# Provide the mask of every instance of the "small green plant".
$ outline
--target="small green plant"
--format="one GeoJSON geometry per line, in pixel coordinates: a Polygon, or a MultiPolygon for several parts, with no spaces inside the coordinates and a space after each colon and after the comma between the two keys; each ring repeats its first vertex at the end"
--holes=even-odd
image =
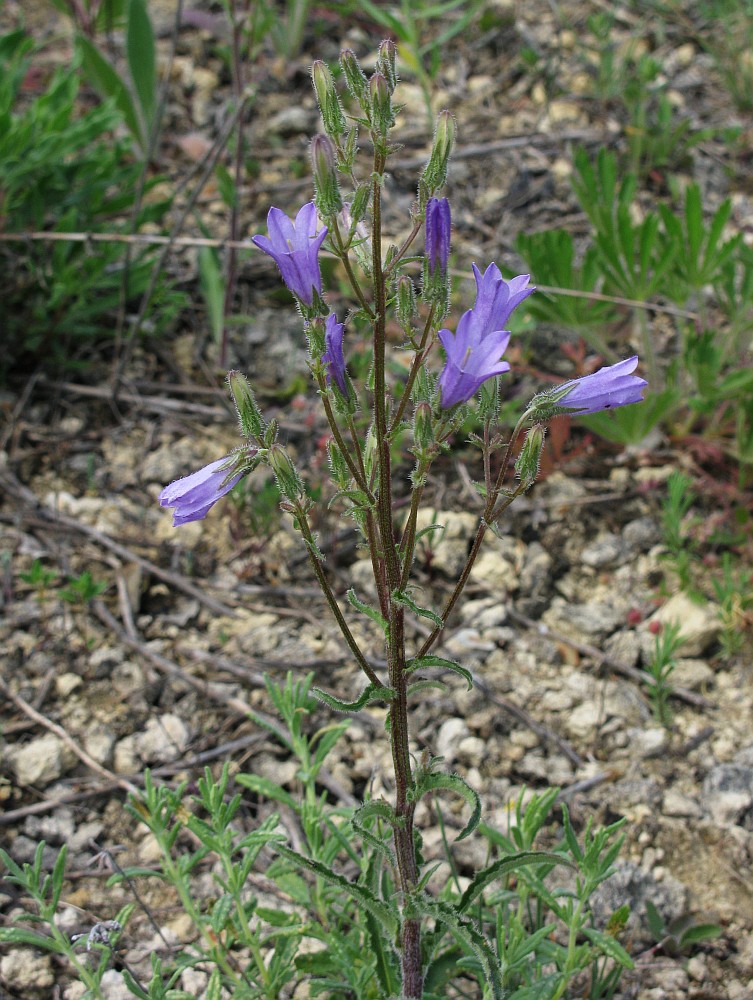
{"type": "Polygon", "coordinates": [[[656,943],[656,948],[671,956],[686,955],[690,953],[695,945],[701,944],[719,937],[723,932],[718,924],[697,922],[691,914],[684,914],[668,922],[665,921],[652,901],[646,901],[646,915],[649,927],[656,943]]]}
{"type": "Polygon", "coordinates": [[[40,599],[58,578],[58,574],[55,570],[45,567],[40,559],[35,559],[29,570],[20,573],[19,577],[36,591],[40,599]]]}
{"type": "Polygon", "coordinates": [[[58,591],[62,600],[74,605],[84,606],[93,600],[107,588],[107,583],[95,579],[88,570],[83,572],[78,576],[70,577],[67,584],[58,591]]]}
{"type": "Polygon", "coordinates": [[[667,557],[672,563],[682,590],[690,590],[692,586],[691,569],[694,556],[694,547],[686,531],[684,521],[696,498],[690,478],[680,471],[674,470],[667,480],[667,492],[663,507],[661,520],[664,543],[668,551],[667,557]]]}
{"type": "Polygon", "coordinates": [[[751,624],[749,609],[753,608],[753,573],[741,568],[733,566],[732,555],[726,551],[721,557],[722,579],[713,579],[712,583],[716,597],[719,603],[722,626],[721,640],[724,651],[727,655],[733,655],[740,651],[744,643],[744,632],[751,624]]]}
{"type": "Polygon", "coordinates": [[[42,841],[37,846],[33,862],[19,866],[8,853],[0,849],[0,860],[7,870],[6,879],[20,889],[31,909],[25,911],[15,910],[11,926],[0,927],[0,943],[9,946],[26,946],[65,958],[75,970],[81,983],[87,987],[87,995],[95,1000],[105,1000],[105,995],[100,986],[103,974],[109,968],[117,940],[133,909],[130,904],[120,910],[116,919],[94,924],[89,932],[78,939],[86,939],[86,951],[83,955],[77,950],[76,942],[58,928],[55,919],[64,891],[67,848],[62,847],[49,874],[44,870],[43,859],[45,845],[42,841]]]}
{"type": "Polygon", "coordinates": [[[646,684],[656,721],[667,729],[671,729],[673,717],[669,704],[673,691],[671,676],[676,666],[676,652],[685,640],[680,633],[681,627],[679,623],[668,623],[655,635],[654,654],[647,667],[646,674],[646,684]]]}

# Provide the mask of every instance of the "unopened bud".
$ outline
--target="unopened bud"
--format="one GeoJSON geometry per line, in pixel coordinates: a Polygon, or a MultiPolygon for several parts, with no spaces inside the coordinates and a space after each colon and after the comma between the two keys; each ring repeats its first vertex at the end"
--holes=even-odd
{"type": "Polygon", "coordinates": [[[369,107],[369,86],[368,81],[361,69],[355,54],[349,49],[344,49],[340,55],[340,62],[347,86],[354,98],[358,101],[365,113],[369,107]]]}
{"type": "Polygon", "coordinates": [[[321,60],[316,60],[312,66],[312,79],[325,131],[329,136],[340,136],[346,131],[346,124],[339,98],[335,86],[334,79],[327,65],[321,60]]]}
{"type": "Polygon", "coordinates": [[[455,138],[455,123],[449,111],[444,110],[439,115],[430,158],[422,174],[419,192],[420,198],[423,202],[420,207],[425,207],[425,200],[435,192],[443,187],[446,181],[449,161],[455,138]]]}
{"type": "Polygon", "coordinates": [[[303,484],[287,452],[279,445],[275,445],[269,450],[268,459],[274,473],[278,487],[283,496],[294,502],[300,500],[304,495],[304,489],[303,484]]]}
{"type": "Polygon", "coordinates": [[[316,135],[312,140],[310,149],[315,190],[315,203],[320,216],[325,220],[329,219],[342,210],[342,201],[336,167],[335,150],[331,140],[325,135],[316,135]]]}
{"type": "Polygon", "coordinates": [[[244,437],[260,439],[264,433],[265,423],[254,397],[250,384],[243,374],[235,370],[229,372],[227,378],[229,387],[232,394],[238,415],[241,433],[244,437]]]}
{"type": "Polygon", "coordinates": [[[541,455],[545,438],[545,429],[542,425],[536,424],[529,430],[515,464],[516,473],[526,491],[538,478],[541,455]]]}
{"type": "Polygon", "coordinates": [[[396,312],[398,321],[403,329],[408,333],[416,313],[416,299],[413,281],[406,275],[402,275],[397,283],[396,312]]]}
{"type": "Polygon", "coordinates": [[[376,66],[377,72],[383,74],[387,81],[391,92],[394,92],[396,86],[398,81],[396,63],[396,58],[397,52],[395,44],[391,40],[386,39],[379,45],[378,56],[376,66]]]}
{"type": "Polygon", "coordinates": [[[304,331],[308,341],[310,356],[315,359],[320,359],[325,351],[325,330],[324,323],[318,318],[305,325],[304,331]]]}
{"type": "Polygon", "coordinates": [[[371,76],[369,83],[371,102],[371,118],[373,127],[385,138],[394,123],[390,89],[387,81],[384,75],[378,72],[371,76]]]}

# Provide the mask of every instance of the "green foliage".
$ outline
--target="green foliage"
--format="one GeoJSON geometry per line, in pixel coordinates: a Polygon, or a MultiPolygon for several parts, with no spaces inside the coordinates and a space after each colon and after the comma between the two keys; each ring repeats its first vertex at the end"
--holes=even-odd
{"type": "Polygon", "coordinates": [[[648,924],[655,941],[666,954],[673,956],[690,953],[695,945],[715,939],[723,933],[721,927],[715,924],[698,922],[691,914],[684,914],[666,923],[653,903],[649,899],[646,903],[646,913],[648,924]]]}
{"type": "MultiPolygon", "coordinates": [[[[43,95],[22,102],[20,86],[31,65],[32,42],[20,31],[0,39],[0,218],[6,232],[54,231],[92,233],[124,230],[124,220],[133,209],[141,166],[133,156],[130,140],[114,137],[122,118],[112,101],[84,111],[78,106],[78,61],[54,73],[43,95]]],[[[52,370],[77,364],[96,339],[111,335],[114,314],[123,300],[128,305],[144,293],[150,279],[154,251],[144,248],[133,253],[127,273],[121,244],[58,241],[47,244],[0,244],[0,324],[6,335],[0,369],[0,378],[19,365],[41,361],[52,370]]],[[[157,328],[169,322],[183,302],[161,278],[153,302],[152,322],[157,328]]],[[[160,220],[168,205],[164,201],[142,207],[134,221],[137,226],[160,220]]]]}
{"type": "Polygon", "coordinates": [[[662,510],[662,526],[664,541],[668,551],[668,556],[679,579],[681,588],[686,590],[691,588],[691,561],[694,554],[694,548],[689,538],[684,521],[696,498],[690,478],[675,469],[667,480],[667,493],[662,510]]]}
{"type": "Polygon", "coordinates": [[[654,654],[647,667],[646,676],[646,684],[656,721],[669,730],[672,725],[672,713],[668,703],[673,691],[671,677],[676,665],[676,652],[685,640],[681,633],[681,625],[677,623],[667,623],[655,637],[654,654]]]}
{"type": "Polygon", "coordinates": [[[107,587],[107,583],[95,580],[89,571],[84,571],[78,576],[70,577],[68,583],[60,591],[60,597],[67,602],[73,604],[86,605],[104,591],[107,587]]]}
{"type": "Polygon", "coordinates": [[[721,638],[724,651],[729,656],[739,652],[743,645],[745,630],[750,626],[748,612],[753,606],[753,573],[738,566],[734,566],[732,556],[728,551],[722,555],[722,578],[712,580],[714,591],[720,606],[720,615],[722,623],[722,633],[721,638]]]}

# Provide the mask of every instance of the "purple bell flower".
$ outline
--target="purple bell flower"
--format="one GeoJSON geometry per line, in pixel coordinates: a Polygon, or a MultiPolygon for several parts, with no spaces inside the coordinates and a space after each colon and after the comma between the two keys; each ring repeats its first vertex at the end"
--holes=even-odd
{"type": "Polygon", "coordinates": [[[500,360],[508,345],[510,334],[504,327],[513,311],[535,288],[529,285],[529,275],[520,275],[507,282],[496,265],[492,262],[482,275],[474,263],[473,269],[477,287],[477,295],[474,307],[461,316],[455,336],[448,330],[440,330],[439,337],[447,354],[447,361],[439,380],[442,407],[446,409],[471,399],[484,381],[509,370],[509,364],[500,360]]]}
{"type": "Polygon", "coordinates": [[[335,313],[331,312],[327,318],[325,326],[325,350],[320,361],[327,367],[327,382],[333,377],[341,393],[347,398],[348,391],[343,350],[344,324],[338,323],[335,313]]]}
{"type": "Polygon", "coordinates": [[[492,332],[504,329],[514,309],[535,290],[535,286],[529,286],[530,275],[520,275],[506,281],[495,263],[490,264],[482,276],[474,262],[472,266],[477,287],[477,298],[473,309],[472,325],[474,336],[481,340],[492,332]]]}
{"type": "Polygon", "coordinates": [[[177,526],[204,518],[212,506],[235,486],[243,476],[244,472],[239,472],[225,482],[233,463],[233,455],[212,462],[199,470],[168,485],[159,495],[159,504],[164,507],[174,508],[173,519],[173,526],[177,526]]]}
{"type": "Polygon", "coordinates": [[[325,226],[317,233],[317,212],[314,202],[309,202],[300,209],[294,222],[279,209],[274,207],[270,208],[267,219],[269,236],[254,236],[251,242],[274,259],[289,290],[308,306],[313,306],[315,294],[321,296],[321,275],[318,257],[319,251],[328,231],[325,226]]]}
{"type": "Polygon", "coordinates": [[[484,381],[509,370],[510,364],[499,360],[506,350],[511,334],[506,331],[491,332],[482,341],[476,338],[468,317],[472,316],[472,311],[468,311],[461,318],[456,335],[445,329],[438,332],[447,357],[446,363],[439,380],[442,407],[447,409],[472,398],[484,381]]]}
{"type": "Polygon", "coordinates": [[[425,229],[425,249],[429,272],[432,277],[438,268],[442,276],[446,275],[450,249],[451,229],[451,214],[449,201],[445,198],[440,199],[430,198],[426,206],[425,229]]]}
{"type": "Polygon", "coordinates": [[[646,380],[632,374],[637,367],[638,357],[634,356],[610,366],[606,366],[591,374],[568,382],[553,390],[555,405],[576,411],[580,414],[588,414],[643,401],[643,389],[648,384],[646,380]]]}

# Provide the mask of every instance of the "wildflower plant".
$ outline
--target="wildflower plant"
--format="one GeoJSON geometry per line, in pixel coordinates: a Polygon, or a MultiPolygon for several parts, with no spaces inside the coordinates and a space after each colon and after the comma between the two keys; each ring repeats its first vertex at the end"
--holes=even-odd
{"type": "MultiPolygon", "coordinates": [[[[615,828],[586,834],[581,847],[565,813],[565,836],[558,850],[541,853],[526,840],[478,872],[463,891],[430,892],[427,885],[435,869],[424,861],[415,810],[424,797],[455,793],[465,800],[469,813],[458,840],[471,836],[479,825],[482,805],[476,792],[427,753],[418,755],[409,724],[415,695],[438,685],[437,673],[455,673],[471,686],[469,670],[435,652],[445,626],[460,597],[487,532],[493,529],[508,506],[535,483],[547,422],[561,414],[589,413],[640,402],[646,382],[634,374],[639,360],[635,356],[535,396],[506,441],[497,430],[511,315],[535,290],[527,274],[505,280],[495,262],[473,266],[476,302],[452,322],[448,265],[451,236],[451,205],[442,194],[455,137],[455,121],[442,111],[402,241],[391,245],[384,229],[382,201],[397,114],[395,46],[382,43],[373,75],[366,77],[352,52],[341,53],[341,70],[355,109],[349,119],[329,68],[318,61],[311,71],[324,132],[311,143],[315,197],[291,217],[275,206],[268,211],[268,234],[254,237],[255,246],[272,257],[298,306],[308,344],[310,369],[330,428],[329,457],[336,502],[344,507],[372,560],[375,598],[371,603],[351,589],[342,608],[331,586],[310,515],[315,505],[303,474],[280,438],[278,425],[263,416],[247,378],[236,370],[228,375],[244,442],[236,452],[163,489],[159,502],[174,509],[175,525],[201,518],[242,478],[264,463],[272,469],[285,511],[299,532],[318,583],[365,683],[345,699],[307,684],[268,689],[286,725],[272,730],[300,763],[307,796],[299,814],[305,835],[303,847],[272,843],[297,903],[305,895],[299,873],[317,885],[315,919],[297,935],[322,938],[323,928],[337,924],[326,900],[350,898],[361,917],[337,943],[327,936],[328,955],[299,956],[298,969],[311,972],[317,993],[402,998],[445,996],[452,980],[478,983],[479,996],[562,997],[573,975],[592,968],[594,996],[600,996],[597,977],[631,961],[614,937],[592,926],[587,898],[609,874],[620,843],[615,828]],[[484,431],[472,439],[480,450],[484,477],[475,485],[484,504],[465,564],[444,606],[428,607],[411,574],[419,536],[419,513],[429,471],[474,408],[484,431]],[[336,725],[309,743],[301,722],[313,709],[315,698],[339,713],[354,713],[372,702],[386,706],[395,798],[369,800],[349,816],[346,833],[333,834],[333,821],[313,790],[313,773],[346,726],[336,725]],[[353,292],[352,314],[338,316],[328,304],[319,261],[323,251],[340,260],[353,292]],[[348,332],[357,324],[371,329],[372,364],[364,384],[354,384],[348,371],[348,332]],[[403,331],[411,360],[402,378],[392,380],[386,327],[392,314],[403,331]],[[348,624],[351,614],[366,615],[382,634],[381,667],[348,624]],[[548,888],[549,874],[560,864],[577,870],[577,888],[559,897],[548,888]],[[556,923],[525,927],[525,898],[542,899],[556,923]],[[526,888],[515,908],[506,889],[490,911],[487,891],[496,884],[506,887],[513,872],[526,888]],[[374,156],[365,175],[358,165],[358,136],[365,131],[374,156]],[[410,471],[395,460],[395,444],[409,439],[410,471]],[[422,280],[418,291],[414,282],[421,230],[424,244],[422,280]],[[397,500],[407,501],[407,515],[400,524],[394,514],[397,500]],[[352,868],[348,879],[339,871],[344,858],[352,868]],[[346,836],[362,840],[361,851],[350,846],[346,836]],[[553,937],[557,921],[564,929],[558,944],[553,937]],[[516,450],[515,479],[507,483],[516,450]],[[421,633],[412,623],[429,624],[421,633]]],[[[246,774],[240,784],[292,806],[291,796],[267,780],[246,774]]],[[[254,931],[256,959],[270,946],[280,960],[284,937],[277,926],[266,942],[254,931]]],[[[257,961],[263,991],[241,994],[270,996],[270,965],[257,961]]],[[[554,794],[533,807],[542,824],[554,802],[554,794]]],[[[153,826],[157,795],[151,785],[154,802],[137,808],[153,826]]],[[[227,875],[241,908],[241,885],[227,875]]],[[[202,840],[202,830],[196,821],[190,828],[202,840]]]]}

